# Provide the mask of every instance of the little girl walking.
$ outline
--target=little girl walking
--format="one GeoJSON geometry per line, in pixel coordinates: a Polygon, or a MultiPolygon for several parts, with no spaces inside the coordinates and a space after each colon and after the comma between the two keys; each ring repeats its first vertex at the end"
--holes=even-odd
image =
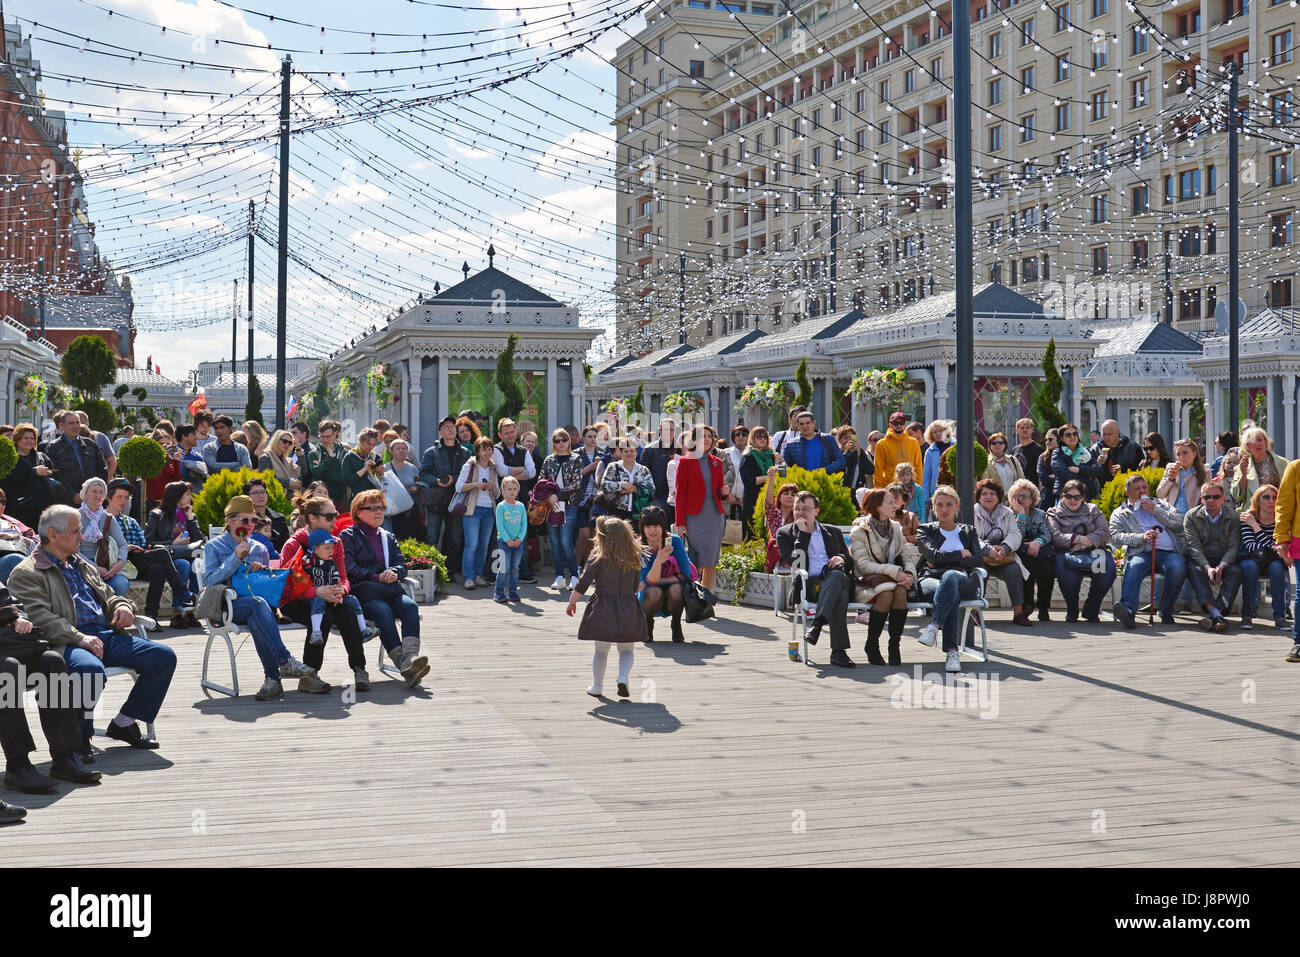
{"type": "Polygon", "coordinates": [[[617,643],[619,651],[618,696],[624,698],[629,697],[628,683],[632,664],[634,642],[645,642],[648,636],[645,617],[637,595],[640,584],[643,549],[637,542],[630,525],[624,520],[611,516],[600,516],[596,521],[595,544],[576,587],[571,594],[566,612],[571,618],[575,613],[578,599],[594,581],[596,588],[592,599],[588,602],[578,629],[578,639],[595,641],[593,660],[593,682],[586,692],[595,697],[603,697],[602,687],[611,645],[617,643]]]}

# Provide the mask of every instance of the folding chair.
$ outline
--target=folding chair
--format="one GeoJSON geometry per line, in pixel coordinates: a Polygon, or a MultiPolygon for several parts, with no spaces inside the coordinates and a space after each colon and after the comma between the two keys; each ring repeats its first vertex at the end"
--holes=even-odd
{"type": "MultiPolygon", "coordinates": [[[[807,597],[809,576],[806,569],[793,569],[791,576],[791,588],[795,579],[802,581],[800,589],[800,599],[794,611],[792,622],[792,641],[800,640],[802,644],[802,658],[804,663],[811,666],[813,663],[809,660],[807,636],[809,622],[815,617],[816,601],[810,602],[807,597]]],[[[863,603],[850,601],[846,610],[848,614],[854,616],[866,610],[871,606],[863,603]]]]}
{"type": "MultiPolygon", "coordinates": [[[[986,596],[987,570],[979,567],[975,570],[976,584],[976,594],[973,599],[960,602],[958,606],[963,612],[958,653],[968,655],[983,663],[988,661],[987,646],[986,615],[989,605],[986,596]],[[968,632],[972,615],[976,616],[981,635],[981,647],[978,653],[968,645],[968,632]]],[[[933,602],[908,602],[908,610],[920,610],[926,613],[933,613],[933,602]]]]}
{"type": "MultiPolygon", "coordinates": [[[[152,619],[142,615],[136,615],[134,621],[134,628],[141,639],[150,640],[148,631],[146,626],[156,626],[156,622],[152,619]]],[[[138,674],[133,670],[123,667],[106,667],[105,672],[106,678],[110,679],[118,676],[127,675],[131,677],[133,684],[138,678],[138,674]]],[[[154,722],[147,722],[146,740],[156,740],[154,722]]],[[[107,736],[107,726],[103,730],[95,728],[93,733],[102,737],[107,736]]]]}
{"type": "MultiPolygon", "coordinates": [[[[381,673],[387,674],[397,679],[402,679],[402,672],[386,658],[386,651],[382,642],[377,640],[376,643],[378,647],[376,666],[381,673]]],[[[415,583],[408,579],[400,579],[399,583],[409,598],[415,602],[415,583]]],[[[369,625],[373,623],[367,619],[369,625]]]]}

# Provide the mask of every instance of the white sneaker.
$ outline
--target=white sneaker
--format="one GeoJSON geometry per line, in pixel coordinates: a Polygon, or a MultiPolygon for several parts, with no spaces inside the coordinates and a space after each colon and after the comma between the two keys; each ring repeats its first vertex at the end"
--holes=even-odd
{"type": "Polygon", "coordinates": [[[603,692],[601,687],[594,684],[586,689],[586,693],[594,697],[603,697],[603,692]]]}
{"type": "Polygon", "coordinates": [[[555,590],[563,590],[565,586],[565,582],[562,576],[557,576],[551,586],[555,590]]]}
{"type": "Polygon", "coordinates": [[[938,633],[938,629],[935,624],[931,623],[925,626],[917,636],[917,640],[922,644],[929,647],[935,646],[938,633]]]}
{"type": "Polygon", "coordinates": [[[945,667],[945,672],[950,673],[960,673],[962,670],[960,660],[960,653],[956,649],[947,653],[945,667]]]}
{"type": "Polygon", "coordinates": [[[577,576],[571,576],[568,585],[568,589],[571,591],[576,589],[579,580],[577,576]]]}

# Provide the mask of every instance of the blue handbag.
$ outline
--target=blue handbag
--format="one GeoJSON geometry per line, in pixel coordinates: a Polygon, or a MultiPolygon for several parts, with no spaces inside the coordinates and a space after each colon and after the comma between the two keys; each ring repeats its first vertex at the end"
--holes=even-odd
{"type": "Polygon", "coordinates": [[[236,570],[228,585],[241,597],[262,597],[273,609],[278,607],[290,574],[290,569],[269,570],[268,568],[250,572],[246,563],[236,570]]]}

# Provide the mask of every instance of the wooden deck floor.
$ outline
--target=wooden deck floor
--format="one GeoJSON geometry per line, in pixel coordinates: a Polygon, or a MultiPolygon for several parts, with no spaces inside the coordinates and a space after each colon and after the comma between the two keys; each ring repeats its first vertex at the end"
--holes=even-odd
{"type": "MultiPolygon", "coordinates": [[[[657,643],[637,651],[631,702],[588,698],[590,652],[553,593],[525,585],[529,605],[504,611],[485,592],[455,593],[424,612],[425,649],[434,668],[419,694],[371,670],[374,689],[349,706],[337,690],[323,697],[290,692],[282,702],[254,702],[261,675],[250,641],[239,652],[242,697],[208,699],[199,690],[203,639],[195,633],[170,639],[181,661],[157,728],[163,749],[144,754],[113,743],[99,759],[105,783],[42,797],[2,793],[31,810],[26,824],[0,829],[0,860],[12,865],[559,865],[1000,865],[1279,865],[1300,863],[1300,833],[1294,826],[1300,744],[1295,687],[1300,668],[1282,662],[1290,638],[1271,629],[1212,637],[1190,627],[1166,631],[1005,627],[1010,612],[994,612],[989,664],[966,663],[966,681],[984,680],[985,704],[996,687],[997,717],[982,718],[980,708],[899,708],[893,700],[914,682],[913,664],[940,672],[942,655],[915,643],[916,618],[904,638],[905,669],[807,667],[784,656],[788,625],[761,610],[725,606],[722,621],[687,627],[688,644],[657,643]]],[[[351,678],[337,638],[328,646],[323,676],[334,683],[351,678]]],[[[105,694],[111,716],[125,691],[120,678],[105,694]]],[[[286,630],[291,650],[301,650],[302,629],[286,630]]],[[[856,659],[866,629],[853,625],[856,659]]]]}

